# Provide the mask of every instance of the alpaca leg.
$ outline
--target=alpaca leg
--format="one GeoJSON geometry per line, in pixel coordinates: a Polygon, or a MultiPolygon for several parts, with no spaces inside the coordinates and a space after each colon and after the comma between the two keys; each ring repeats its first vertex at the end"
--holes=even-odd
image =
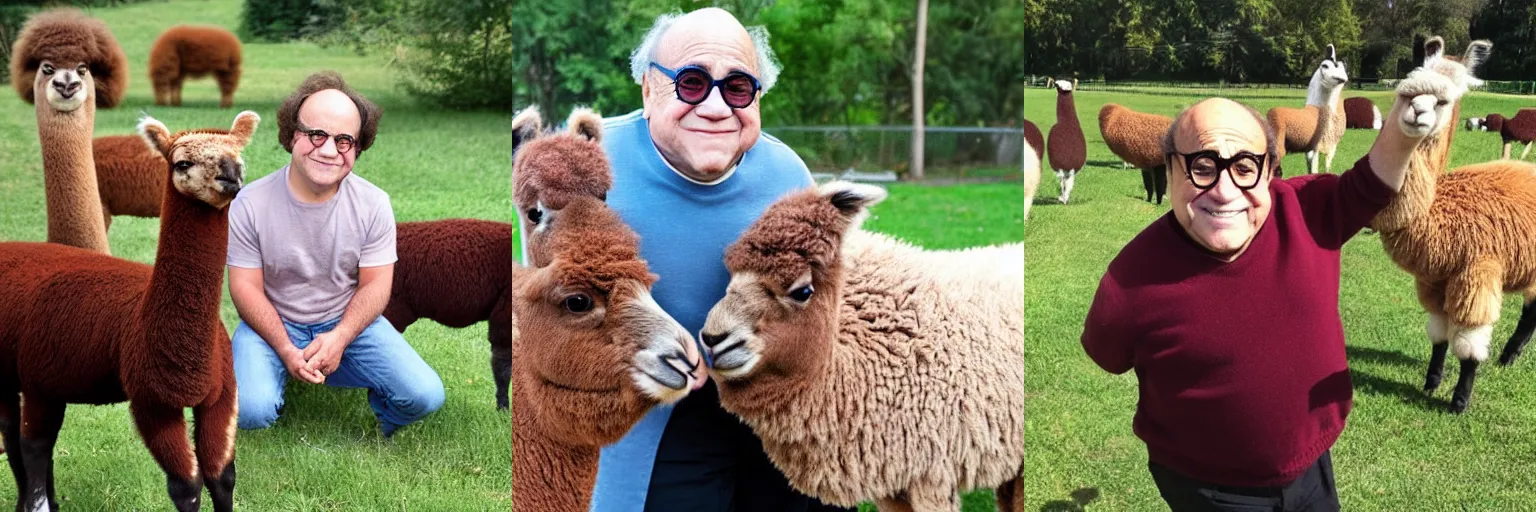
{"type": "Polygon", "coordinates": [[[167,476],[167,490],[174,506],[180,512],[190,512],[199,510],[202,485],[198,474],[196,458],[187,437],[183,409],[176,407],[149,405],[138,402],[130,402],[130,409],[140,435],[151,454],[167,476]]]}
{"type": "Polygon", "coordinates": [[[239,70],[215,73],[215,77],[219,86],[221,95],[220,104],[220,108],[230,108],[233,104],[233,96],[238,84],[239,76],[239,70]]]}
{"type": "Polygon", "coordinates": [[[154,83],[153,86],[155,98],[155,104],[162,106],[167,105],[169,101],[169,97],[167,85],[162,83],[154,83]]]}
{"type": "Polygon", "coordinates": [[[508,293],[504,293],[496,306],[492,308],[492,316],[488,322],[488,335],[491,351],[491,364],[496,387],[496,398],[498,409],[507,410],[509,406],[508,393],[511,374],[511,351],[512,325],[510,300],[508,293]]]}
{"type": "Polygon", "coordinates": [[[20,500],[28,511],[47,511],[59,509],[55,496],[52,463],[52,454],[65,414],[65,404],[35,398],[23,400],[21,411],[22,420],[19,447],[23,465],[27,468],[26,496],[20,500]]]}
{"type": "Polygon", "coordinates": [[[1457,385],[1452,396],[1451,409],[1452,413],[1462,413],[1468,408],[1478,367],[1487,355],[1487,348],[1491,340],[1492,324],[1458,329],[1452,342],[1453,347],[1460,362],[1460,373],[1457,385]],[[1464,346],[1468,351],[1463,351],[1464,346]]]}
{"type": "Polygon", "coordinates": [[[1336,153],[1336,148],[1333,150],[1327,153],[1325,163],[1325,172],[1331,173],[1331,164],[1334,157],[1336,153]]]}
{"type": "Polygon", "coordinates": [[[1075,184],[1075,176],[1078,171],[1072,170],[1074,171],[1066,171],[1066,176],[1063,182],[1063,188],[1061,197],[1061,201],[1063,204],[1067,204],[1071,193],[1075,184]]]}
{"type": "Polygon", "coordinates": [[[1067,188],[1066,177],[1066,172],[1061,170],[1055,170],[1054,173],[1058,179],[1059,189],[1058,201],[1064,204],[1066,203],[1067,188]]]}
{"type": "Polygon", "coordinates": [[[1502,154],[1501,158],[1506,159],[1510,158],[1512,142],[1505,142],[1502,149],[1502,154]]]}
{"type": "Polygon", "coordinates": [[[1507,366],[1513,363],[1522,352],[1536,330],[1536,297],[1527,297],[1515,329],[1506,343],[1498,362],[1502,366],[1507,366]]]}
{"type": "Polygon", "coordinates": [[[1156,184],[1155,186],[1154,170],[1151,168],[1141,169],[1142,178],[1147,202],[1153,202],[1156,184]]]}
{"type": "Polygon", "coordinates": [[[3,430],[3,440],[5,451],[11,455],[7,458],[17,485],[18,495],[18,504],[22,503],[26,493],[27,472],[21,456],[22,452],[20,444],[22,437],[20,432],[21,423],[20,395],[14,391],[0,392],[0,430],[3,430]]]}
{"type": "Polygon", "coordinates": [[[210,403],[197,406],[193,411],[195,423],[194,431],[196,456],[204,482],[216,512],[232,512],[232,494],[235,483],[234,441],[236,432],[237,402],[236,387],[233,375],[230,374],[218,399],[210,403]]]}
{"type": "Polygon", "coordinates": [[[1166,165],[1161,165],[1155,168],[1154,175],[1157,199],[1156,204],[1160,206],[1167,192],[1167,182],[1168,178],[1166,165]]]}
{"type": "Polygon", "coordinates": [[[168,86],[169,90],[170,102],[171,106],[181,106],[181,97],[183,85],[183,80],[179,78],[172,81],[168,86]]]}
{"type": "Polygon", "coordinates": [[[1425,378],[1424,391],[1432,393],[1440,385],[1443,375],[1443,364],[1449,345],[1448,319],[1443,308],[1445,300],[1443,290],[1420,281],[1416,281],[1416,295],[1422,306],[1428,314],[1427,334],[1432,346],[1432,353],[1425,378]]]}
{"type": "Polygon", "coordinates": [[[1469,403],[1478,364],[1486,360],[1493,324],[1498,320],[1502,287],[1500,281],[1502,274],[1500,266],[1493,262],[1484,260],[1473,264],[1461,274],[1452,278],[1447,284],[1445,308],[1449,314],[1450,325],[1449,330],[1452,353],[1461,361],[1461,374],[1452,398],[1451,411],[1458,413],[1464,411],[1469,403]]]}
{"type": "Polygon", "coordinates": [[[1523,160],[1527,159],[1531,151],[1532,146],[1534,142],[1527,142],[1524,150],[1521,155],[1520,159],[1523,160]]]}
{"type": "Polygon", "coordinates": [[[1317,151],[1307,151],[1305,154],[1306,166],[1308,174],[1317,174],[1317,151]]]}

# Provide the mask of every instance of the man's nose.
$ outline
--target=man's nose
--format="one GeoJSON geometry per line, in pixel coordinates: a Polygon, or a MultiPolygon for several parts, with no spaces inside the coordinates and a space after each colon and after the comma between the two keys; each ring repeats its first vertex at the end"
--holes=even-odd
{"type": "Polygon", "coordinates": [[[709,94],[704,101],[695,107],[694,112],[703,117],[713,119],[722,119],[734,116],[733,109],[725,103],[721,89],[721,87],[712,87],[709,94]]]}

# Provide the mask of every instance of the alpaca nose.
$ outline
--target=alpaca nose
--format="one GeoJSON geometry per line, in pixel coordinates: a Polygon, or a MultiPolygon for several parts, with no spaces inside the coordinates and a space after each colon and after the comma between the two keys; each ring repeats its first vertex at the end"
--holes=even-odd
{"type": "Polygon", "coordinates": [[[233,159],[222,159],[219,164],[219,174],[215,177],[215,181],[219,184],[223,192],[227,194],[232,194],[238,192],[242,185],[243,177],[243,165],[233,159]]]}
{"type": "Polygon", "coordinates": [[[701,333],[701,339],[705,345],[712,349],[728,338],[729,334],[727,333],[717,334],[701,333]]]}
{"type": "Polygon", "coordinates": [[[66,98],[72,97],[82,86],[82,82],[78,79],[71,76],[62,81],[55,79],[52,83],[53,88],[60,93],[60,95],[66,98]]]}

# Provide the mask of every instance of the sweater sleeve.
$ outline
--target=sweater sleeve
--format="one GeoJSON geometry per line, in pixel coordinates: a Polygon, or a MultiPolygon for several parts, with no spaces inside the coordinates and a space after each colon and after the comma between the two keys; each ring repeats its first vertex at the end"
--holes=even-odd
{"type": "Polygon", "coordinates": [[[1081,342],[1085,351],[1092,360],[1102,368],[1110,373],[1121,374],[1131,369],[1134,363],[1132,339],[1120,320],[1127,317],[1123,289],[1117,281],[1113,263],[1108,271],[1102,278],[1086,318],[1081,342]]]}
{"type": "Polygon", "coordinates": [[[1287,181],[1295,186],[1303,215],[1315,240],[1320,246],[1331,249],[1337,249],[1370,223],[1380,211],[1386,207],[1396,194],[1376,174],[1370,166],[1369,157],[1365,156],[1358,160],[1352,168],[1339,176],[1321,175],[1306,176],[1287,181]]]}

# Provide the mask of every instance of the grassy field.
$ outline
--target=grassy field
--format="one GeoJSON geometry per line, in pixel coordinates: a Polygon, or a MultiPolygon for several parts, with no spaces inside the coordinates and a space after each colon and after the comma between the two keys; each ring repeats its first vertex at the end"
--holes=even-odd
{"type": "MultiPolygon", "coordinates": [[[[1126,242],[1169,209],[1144,202],[1139,171],[1123,168],[1104,143],[1097,127],[1097,110],[1111,100],[1139,111],[1171,115],[1204,97],[1224,95],[1265,110],[1274,106],[1304,104],[1304,90],[1239,90],[1137,89],[1103,92],[1087,87],[1076,93],[1077,112],[1088,140],[1088,168],[1079,175],[1070,206],[1056,203],[1057,183],[1047,170],[1026,233],[1029,262],[1026,271],[1026,384],[1030,397],[1027,430],[1026,492],[1030,510],[1151,510],[1165,508],[1147,471],[1145,446],[1130,430],[1138,392],[1132,372],[1117,377],[1103,372],[1084,354],[1079,341],[1087,309],[1107,264],[1126,242]]],[[[1457,417],[1446,412],[1451,384],[1431,396],[1420,391],[1430,349],[1424,329],[1426,317],[1415,300],[1411,277],[1389,261],[1375,235],[1361,234],[1344,249],[1340,301],[1356,405],[1333,453],[1344,510],[1529,510],[1535,502],[1536,421],[1536,362],[1525,359],[1508,368],[1484,365],[1469,412],[1457,417]]],[[[1457,132],[1451,163],[1456,166],[1497,158],[1500,142],[1497,134],[1457,132]]],[[[1462,103],[1462,118],[1497,111],[1509,116],[1519,107],[1536,106],[1536,98],[1472,92],[1462,103]]],[[[1348,130],[1334,162],[1334,172],[1343,172],[1366,153],[1377,132],[1369,130],[1348,130]]],[[[1047,132],[1055,122],[1055,91],[1033,88],[1026,91],[1026,116],[1047,132]]],[[[1507,297],[1491,350],[1500,350],[1519,314],[1519,298],[1507,297]]],[[[1295,153],[1282,162],[1288,177],[1306,172],[1303,156],[1295,153]]],[[[1390,108],[1391,92],[1345,93],[1371,97],[1384,112],[1390,108]]],[[[1456,363],[1448,364],[1446,382],[1454,382],[1456,363]]]]}
{"type": "MultiPolygon", "coordinates": [[[[495,411],[485,323],[455,331],[427,321],[412,326],[405,336],[444,380],[448,401],[439,412],[399,432],[391,442],[380,439],[363,391],[316,387],[296,382],[289,385],[285,412],[274,428],[240,432],[237,442],[238,480],[235,496],[237,507],[249,510],[504,510],[510,509],[510,422],[507,414],[495,411]]],[[[290,156],[277,144],[275,111],[279,103],[308,73],[332,68],[385,110],[376,144],[357,161],[355,171],[389,192],[399,221],[468,217],[510,221],[508,113],[451,113],[416,104],[395,88],[395,70],[386,66],[389,55],[361,57],[343,49],[327,49],[308,44],[248,44],[244,46],[245,69],[233,110],[218,110],[218,89],[210,78],[187,83],[183,108],[155,107],[146,67],[148,49],[159,32],[178,22],[207,23],[232,28],[238,25],[241,1],[174,0],[91,11],[109,25],[130,58],[130,93],[121,107],[97,112],[96,135],[131,133],[141,110],[163,121],[171,130],[229,126],[239,109],[252,109],[264,117],[258,135],[245,153],[248,182],[284,166],[290,156]]],[[[66,507],[76,510],[162,510],[168,508],[164,477],[138,439],[125,406],[71,406],[55,456],[58,495],[66,507]]],[[[41,157],[33,108],[6,89],[0,96],[0,240],[41,241],[46,234],[41,157]]],[[[153,262],[159,219],[116,218],[109,236],[114,255],[142,262],[153,262]]],[[[226,297],[222,317],[232,329],[237,317],[226,297]]],[[[0,484],[0,504],[14,499],[14,486],[0,484]]]]}

